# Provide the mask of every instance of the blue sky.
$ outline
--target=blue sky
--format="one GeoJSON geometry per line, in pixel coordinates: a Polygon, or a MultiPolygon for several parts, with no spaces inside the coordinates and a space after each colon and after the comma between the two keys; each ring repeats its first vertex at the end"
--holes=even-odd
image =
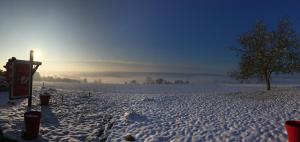
{"type": "Polygon", "coordinates": [[[293,23],[296,30],[300,33],[300,2],[295,0],[225,0],[125,0],[104,0],[100,1],[92,0],[9,0],[5,1],[0,0],[0,63],[4,64],[9,57],[14,56],[21,59],[27,59],[30,48],[37,50],[43,55],[38,59],[44,62],[41,70],[45,72],[58,71],[80,71],[84,72],[97,71],[144,71],[167,72],[196,72],[225,73],[235,68],[239,61],[227,47],[237,46],[237,37],[251,29],[257,20],[263,20],[270,28],[274,28],[281,18],[288,16],[293,23]]]}

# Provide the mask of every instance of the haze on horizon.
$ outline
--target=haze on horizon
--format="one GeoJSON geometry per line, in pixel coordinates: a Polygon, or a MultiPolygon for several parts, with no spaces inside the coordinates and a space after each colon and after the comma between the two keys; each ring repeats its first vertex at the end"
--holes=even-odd
{"type": "Polygon", "coordinates": [[[263,20],[269,27],[273,27],[282,18],[288,16],[294,25],[296,30],[300,31],[299,1],[293,0],[287,1],[275,0],[271,2],[267,0],[249,0],[245,1],[233,0],[224,1],[220,0],[185,1],[175,0],[159,1],[161,0],[145,1],[134,0],[126,1],[118,0],[114,1],[108,0],[101,1],[93,0],[89,1],[79,0],[0,0],[0,63],[2,68],[8,58],[14,56],[20,59],[28,59],[30,49],[34,49],[37,53],[36,59],[44,62],[39,71],[43,74],[62,72],[109,72],[113,71],[122,72],[171,72],[194,73],[209,73],[224,74],[237,66],[238,60],[228,47],[236,46],[237,37],[251,28],[257,20],[263,20]]]}

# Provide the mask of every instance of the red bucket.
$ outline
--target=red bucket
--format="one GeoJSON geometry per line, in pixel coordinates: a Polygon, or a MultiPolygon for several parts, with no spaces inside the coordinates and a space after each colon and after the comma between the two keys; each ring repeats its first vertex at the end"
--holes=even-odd
{"type": "Polygon", "coordinates": [[[300,142],[300,121],[286,121],[285,123],[285,127],[287,131],[288,135],[288,138],[289,142],[300,142]]]}
{"type": "Polygon", "coordinates": [[[26,139],[33,139],[37,137],[38,137],[39,133],[40,123],[41,116],[41,112],[37,111],[29,111],[24,114],[25,125],[25,129],[24,136],[22,136],[26,139]]]}
{"type": "Polygon", "coordinates": [[[40,95],[40,101],[41,105],[48,105],[49,103],[49,101],[51,96],[49,95],[40,95]]]}

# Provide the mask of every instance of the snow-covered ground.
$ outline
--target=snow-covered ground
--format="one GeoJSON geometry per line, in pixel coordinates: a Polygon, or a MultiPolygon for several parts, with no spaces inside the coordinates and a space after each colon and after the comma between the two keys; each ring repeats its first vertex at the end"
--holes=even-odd
{"type": "MultiPolygon", "coordinates": [[[[124,137],[130,135],[134,137],[137,141],[152,141],[156,142],[173,141],[241,141],[287,141],[287,135],[284,128],[284,121],[289,120],[300,119],[300,89],[296,86],[289,87],[287,86],[274,88],[272,91],[264,91],[265,86],[257,85],[228,85],[224,84],[188,85],[103,85],[81,84],[56,84],[46,84],[47,87],[57,88],[57,92],[53,93],[50,106],[46,106],[40,107],[37,96],[39,91],[39,87],[35,87],[34,110],[40,110],[42,114],[40,137],[36,141],[116,141],[124,141],[124,137]]],[[[21,140],[21,131],[23,127],[23,115],[26,110],[26,100],[0,107],[0,125],[5,136],[21,140]]]]}

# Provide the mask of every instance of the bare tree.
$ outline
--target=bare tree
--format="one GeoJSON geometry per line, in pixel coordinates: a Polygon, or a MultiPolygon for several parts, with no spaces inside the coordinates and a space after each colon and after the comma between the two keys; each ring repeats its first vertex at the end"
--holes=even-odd
{"type": "Polygon", "coordinates": [[[272,73],[283,74],[287,73],[290,74],[300,71],[300,52],[299,37],[288,19],[284,19],[279,22],[277,28],[273,31],[268,31],[267,27],[264,23],[260,21],[256,23],[255,28],[251,31],[240,36],[238,40],[240,47],[238,48],[233,48],[241,60],[239,64],[239,69],[231,73],[231,77],[235,78],[242,81],[250,78],[257,77],[260,79],[265,80],[267,86],[267,90],[271,90],[271,77],[272,73]]]}

